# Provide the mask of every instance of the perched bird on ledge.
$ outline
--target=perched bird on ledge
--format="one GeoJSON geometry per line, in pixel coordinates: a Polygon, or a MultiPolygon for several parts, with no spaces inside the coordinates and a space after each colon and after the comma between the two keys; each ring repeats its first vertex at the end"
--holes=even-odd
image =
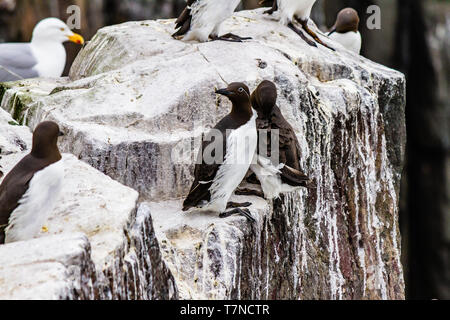
{"type": "Polygon", "coordinates": [[[322,41],[314,31],[309,28],[308,23],[312,9],[316,1],[317,0],[262,0],[260,4],[265,5],[272,3],[272,8],[264,13],[266,13],[271,15],[276,12],[279,16],[281,22],[286,25],[295,32],[306,42],[310,45],[317,47],[316,42],[334,51],[336,50],[329,46],[322,41]],[[315,41],[315,42],[307,38],[300,29],[295,26],[293,22],[295,20],[300,23],[302,27],[315,41]]]}
{"type": "Polygon", "coordinates": [[[337,19],[335,24],[332,28],[328,36],[335,41],[339,43],[347,49],[356,53],[360,54],[362,43],[362,38],[360,32],[358,31],[359,25],[360,20],[357,11],[352,8],[345,8],[338,13],[337,19]]]}
{"type": "Polygon", "coordinates": [[[250,98],[250,91],[244,83],[231,83],[227,89],[219,89],[216,93],[227,97],[232,103],[232,111],[218,123],[203,139],[194,174],[195,178],[189,193],[183,204],[183,212],[192,209],[219,213],[222,218],[235,214],[245,215],[250,222],[255,221],[248,209],[241,209],[241,207],[248,207],[252,203],[238,203],[228,202],[235,190],[243,180],[250,167],[251,163],[256,152],[257,142],[256,120],[257,116],[251,105],[250,98]],[[206,150],[214,150],[208,155],[206,150]],[[232,210],[226,212],[227,208],[232,210]],[[208,159],[209,155],[213,159],[208,159]]]}
{"type": "MultiPolygon", "coordinates": [[[[258,133],[258,144],[256,160],[252,164],[250,168],[254,172],[260,183],[265,199],[271,199],[278,198],[280,193],[293,192],[301,187],[314,188],[313,182],[309,178],[301,169],[300,160],[300,145],[296,135],[292,127],[284,117],[276,104],[277,98],[277,89],[274,83],[266,80],[262,82],[252,94],[251,99],[253,108],[257,111],[258,117],[256,121],[258,133]],[[278,134],[278,143],[273,145],[271,137],[273,133],[278,134]]],[[[254,195],[261,196],[257,191],[246,189],[239,189],[235,194],[246,195],[254,195]]]]}
{"type": "Polygon", "coordinates": [[[60,77],[64,70],[66,62],[66,52],[63,43],[69,41],[79,44],[84,44],[83,37],[71,31],[65,23],[56,18],[48,18],[39,22],[34,28],[31,43],[8,43],[0,44],[0,82],[21,80],[23,79],[41,77],[60,77]]]}
{"type": "Polygon", "coordinates": [[[63,136],[57,124],[50,121],[39,123],[33,134],[33,144],[31,153],[24,157],[9,173],[0,185],[0,244],[31,239],[37,235],[57,202],[61,190],[64,173],[61,157],[57,144],[58,137],[63,136]]]}
{"type": "Polygon", "coordinates": [[[196,40],[200,42],[207,42],[209,39],[214,40],[219,40],[235,42],[241,42],[252,38],[243,38],[231,33],[219,36],[220,28],[223,22],[231,16],[239,4],[241,0],[187,0],[187,4],[186,7],[176,21],[176,29],[179,29],[172,36],[175,38],[181,38],[186,41],[196,40]]]}

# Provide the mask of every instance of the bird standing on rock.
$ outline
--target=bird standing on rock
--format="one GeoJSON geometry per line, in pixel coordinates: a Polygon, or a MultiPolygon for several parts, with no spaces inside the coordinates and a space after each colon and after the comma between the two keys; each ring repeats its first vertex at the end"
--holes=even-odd
{"type": "Polygon", "coordinates": [[[362,38],[360,32],[358,31],[359,25],[360,20],[357,11],[352,8],[345,8],[338,13],[337,19],[335,24],[332,28],[328,36],[335,41],[339,43],[347,49],[356,53],[360,54],[362,43],[362,38]]]}
{"type": "Polygon", "coordinates": [[[0,82],[9,81],[15,81],[29,78],[44,77],[60,77],[64,70],[66,62],[66,52],[63,43],[69,41],[79,44],[84,44],[84,40],[82,36],[71,31],[65,23],[56,18],[48,18],[39,22],[35,27],[33,31],[32,39],[30,43],[8,43],[0,44],[0,82]]]}
{"type": "MultiPolygon", "coordinates": [[[[257,112],[258,146],[256,160],[252,164],[250,168],[256,175],[261,185],[265,198],[270,199],[278,198],[280,193],[291,192],[303,187],[313,188],[313,184],[307,175],[303,173],[300,163],[300,146],[295,133],[292,127],[283,116],[280,109],[276,104],[277,98],[277,89],[274,83],[266,80],[262,82],[252,94],[251,97],[252,106],[257,112]],[[268,137],[272,137],[272,133],[278,134],[278,145],[272,144],[268,137]]],[[[235,193],[245,195],[260,195],[259,193],[248,189],[242,189],[235,193]]]]}
{"type": "Polygon", "coordinates": [[[59,150],[57,146],[57,139],[62,135],[57,124],[50,121],[39,123],[33,134],[33,143],[31,153],[26,156],[13,168],[0,185],[0,244],[31,239],[37,235],[57,202],[62,185],[64,171],[59,150]]]}
{"type": "Polygon", "coordinates": [[[251,221],[255,221],[248,209],[241,209],[241,207],[248,207],[252,203],[238,203],[228,202],[230,198],[245,176],[249,169],[257,148],[256,113],[251,106],[249,89],[244,83],[231,83],[227,88],[216,91],[216,93],[227,97],[232,103],[232,111],[225,117],[202,139],[202,143],[194,174],[195,178],[189,193],[183,204],[183,211],[187,211],[193,208],[203,211],[219,213],[221,218],[236,214],[241,214],[251,221]]]}
{"type": "MultiPolygon", "coordinates": [[[[292,30],[298,34],[302,39],[310,45],[317,47],[316,43],[305,36],[302,31],[295,26],[293,22],[295,20],[300,23],[303,29],[318,43],[334,51],[334,49],[326,44],[320,39],[316,33],[309,28],[308,23],[312,9],[316,1],[317,0],[273,0],[273,5],[271,9],[265,12],[266,13],[271,15],[276,12],[278,13],[281,22],[286,25],[292,30]]],[[[264,5],[270,3],[270,1],[264,0],[261,3],[264,5]]]]}
{"type": "Polygon", "coordinates": [[[243,38],[231,33],[219,36],[220,28],[223,22],[231,16],[239,4],[241,0],[187,0],[187,4],[186,7],[176,21],[176,29],[179,29],[172,36],[175,38],[182,37],[183,40],[187,41],[196,40],[200,42],[207,42],[209,39],[214,40],[221,40],[235,42],[241,42],[252,38],[243,38]]]}

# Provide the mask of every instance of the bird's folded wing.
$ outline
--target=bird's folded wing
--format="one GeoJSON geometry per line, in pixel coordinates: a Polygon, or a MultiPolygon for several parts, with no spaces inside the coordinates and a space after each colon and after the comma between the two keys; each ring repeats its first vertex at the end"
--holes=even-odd
{"type": "Polygon", "coordinates": [[[5,240],[5,230],[7,226],[7,224],[3,225],[0,225],[0,245],[3,244],[4,244],[5,240]]]}
{"type": "MultiPolygon", "coordinates": [[[[265,12],[271,14],[273,13],[277,11],[278,11],[278,0],[261,0],[259,3],[260,6],[263,7],[270,7],[272,8],[268,11],[265,12]]],[[[299,1],[301,0],[297,0],[299,1]]]]}
{"type": "Polygon", "coordinates": [[[275,0],[260,0],[259,3],[260,6],[264,7],[268,7],[272,6],[274,1],[277,1],[275,0]]]}
{"type": "Polygon", "coordinates": [[[30,163],[29,159],[31,155],[28,155],[17,164],[4,179],[0,185],[0,225],[8,224],[9,218],[11,214],[17,207],[20,200],[27,191],[29,184],[35,173],[43,168],[44,164],[40,162],[30,163]]]}
{"type": "MultiPolygon", "coordinates": [[[[203,151],[216,141],[213,138],[211,141],[207,140],[203,137],[202,140],[202,148],[199,152],[197,162],[194,173],[195,179],[193,183],[189,193],[183,204],[185,210],[186,209],[196,206],[200,201],[205,200],[209,201],[210,197],[210,192],[209,190],[220,167],[224,160],[224,156],[226,153],[226,143],[221,144],[223,150],[222,159],[217,159],[213,163],[209,164],[205,162],[203,151]]],[[[222,139],[226,139],[225,134],[222,139]]]]}
{"type": "Polygon", "coordinates": [[[37,77],[38,75],[37,71],[32,68],[37,65],[37,61],[29,44],[25,43],[7,43],[3,44],[0,44],[0,82],[5,81],[12,81],[27,78],[37,77]]]}
{"type": "Polygon", "coordinates": [[[181,36],[185,34],[189,31],[191,23],[192,18],[191,13],[191,5],[195,3],[197,1],[202,1],[200,0],[188,0],[185,8],[177,19],[175,23],[176,25],[177,32],[172,35],[174,37],[181,36]]]}

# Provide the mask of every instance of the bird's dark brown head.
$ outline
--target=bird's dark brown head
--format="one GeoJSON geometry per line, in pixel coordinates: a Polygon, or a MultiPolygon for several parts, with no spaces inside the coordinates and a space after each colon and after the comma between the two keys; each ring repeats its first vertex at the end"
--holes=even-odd
{"type": "Polygon", "coordinates": [[[54,122],[50,121],[46,121],[40,123],[35,129],[33,135],[33,144],[31,153],[34,157],[41,158],[47,158],[54,161],[57,161],[61,159],[61,155],[58,148],[57,143],[58,137],[63,136],[63,134],[60,130],[58,125],[54,122]]]}
{"type": "Polygon", "coordinates": [[[264,118],[269,117],[273,109],[276,104],[277,98],[277,89],[275,84],[272,81],[264,80],[251,95],[251,100],[253,108],[258,112],[258,116],[264,118]]]}
{"type": "Polygon", "coordinates": [[[223,95],[227,97],[231,102],[236,103],[248,102],[250,98],[250,91],[248,87],[243,83],[238,82],[234,82],[234,83],[229,84],[227,88],[225,89],[220,89],[215,92],[218,94],[223,95]]]}
{"type": "Polygon", "coordinates": [[[227,89],[220,89],[215,92],[218,94],[223,95],[227,97],[231,101],[233,105],[233,112],[241,112],[243,111],[247,113],[251,112],[250,95],[250,91],[247,85],[243,83],[239,82],[235,82],[228,85],[227,89]]]}
{"type": "Polygon", "coordinates": [[[345,8],[338,13],[337,20],[330,33],[331,34],[335,32],[342,33],[353,32],[351,31],[356,32],[358,31],[360,19],[358,15],[357,11],[352,8],[345,8]]]}

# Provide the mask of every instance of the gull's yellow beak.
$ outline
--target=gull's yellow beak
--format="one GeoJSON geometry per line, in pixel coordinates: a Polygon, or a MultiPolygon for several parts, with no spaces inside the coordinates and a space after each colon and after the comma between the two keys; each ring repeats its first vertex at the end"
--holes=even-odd
{"type": "Polygon", "coordinates": [[[80,35],[75,33],[72,33],[74,34],[68,37],[69,41],[82,45],[83,45],[85,41],[84,42],[84,38],[80,35]]]}

